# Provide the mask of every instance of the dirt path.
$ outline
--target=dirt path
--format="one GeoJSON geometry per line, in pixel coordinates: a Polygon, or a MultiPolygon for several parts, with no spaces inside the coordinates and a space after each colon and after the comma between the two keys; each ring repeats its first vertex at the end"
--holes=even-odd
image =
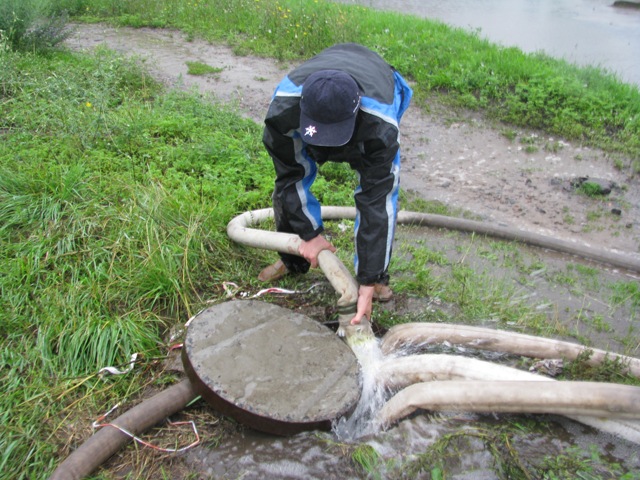
{"type": "MultiPolygon", "coordinates": [[[[414,102],[402,121],[403,188],[413,191],[426,200],[438,200],[451,207],[465,209],[477,215],[484,221],[543,234],[640,257],[640,182],[614,167],[614,159],[601,152],[531,132],[492,126],[479,116],[457,114],[442,108],[433,108],[426,114],[414,102]],[[614,184],[613,192],[603,200],[595,200],[579,194],[570,186],[573,180],[585,177],[602,179],[614,184]],[[511,139],[503,132],[511,130],[511,139]]],[[[293,65],[255,57],[238,57],[227,47],[198,40],[191,41],[181,32],[152,29],[111,28],[101,25],[79,25],[75,34],[67,43],[74,49],[91,49],[101,45],[143,59],[152,73],[171,86],[212,93],[223,102],[237,106],[243,114],[261,123],[274,87],[293,65]],[[194,76],[187,74],[186,61],[199,61],[224,70],[218,75],[194,76]]]]}

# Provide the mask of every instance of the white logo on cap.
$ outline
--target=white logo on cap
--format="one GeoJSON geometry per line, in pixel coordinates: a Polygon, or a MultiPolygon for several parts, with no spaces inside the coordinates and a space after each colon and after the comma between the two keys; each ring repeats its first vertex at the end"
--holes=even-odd
{"type": "Polygon", "coordinates": [[[305,136],[309,135],[307,136],[313,137],[314,134],[317,133],[317,130],[315,126],[311,125],[305,128],[305,136]]]}

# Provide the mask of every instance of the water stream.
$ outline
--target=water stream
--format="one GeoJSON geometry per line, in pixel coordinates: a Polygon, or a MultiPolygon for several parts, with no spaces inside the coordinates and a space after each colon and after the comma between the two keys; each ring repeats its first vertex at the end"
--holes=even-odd
{"type": "Polygon", "coordinates": [[[361,366],[361,382],[362,388],[360,401],[351,417],[339,419],[334,426],[333,431],[340,440],[349,441],[357,440],[366,435],[374,435],[380,432],[379,426],[374,423],[374,419],[386,400],[385,385],[381,385],[378,373],[380,364],[384,358],[377,339],[374,338],[351,346],[361,366]]]}

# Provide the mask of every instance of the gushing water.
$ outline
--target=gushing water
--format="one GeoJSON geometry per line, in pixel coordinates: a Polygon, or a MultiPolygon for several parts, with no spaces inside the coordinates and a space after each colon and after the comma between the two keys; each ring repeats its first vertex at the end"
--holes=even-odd
{"type": "Polygon", "coordinates": [[[360,399],[353,413],[348,417],[343,417],[333,424],[333,431],[340,440],[353,440],[379,431],[380,427],[375,421],[378,412],[385,403],[387,394],[386,390],[378,375],[381,363],[385,358],[380,348],[379,340],[374,337],[368,337],[349,343],[361,366],[361,377],[362,389],[360,399]]]}

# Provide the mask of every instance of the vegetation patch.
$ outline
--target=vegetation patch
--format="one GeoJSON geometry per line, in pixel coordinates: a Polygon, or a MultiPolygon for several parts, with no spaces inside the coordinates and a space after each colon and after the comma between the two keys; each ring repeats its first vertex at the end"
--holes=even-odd
{"type": "Polygon", "coordinates": [[[205,63],[201,62],[191,62],[187,61],[186,64],[188,68],[188,74],[197,76],[204,75],[215,75],[220,73],[225,69],[221,67],[213,67],[205,63]]]}

